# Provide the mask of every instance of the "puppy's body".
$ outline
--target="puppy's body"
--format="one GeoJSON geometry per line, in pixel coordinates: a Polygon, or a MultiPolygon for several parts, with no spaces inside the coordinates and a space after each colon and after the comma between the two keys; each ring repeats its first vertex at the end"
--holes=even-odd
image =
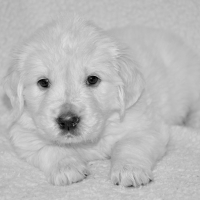
{"type": "Polygon", "coordinates": [[[164,123],[173,124],[187,124],[194,127],[199,127],[199,59],[177,38],[165,33],[155,30],[140,28],[129,28],[118,30],[113,30],[105,33],[89,23],[78,19],[73,19],[68,22],[56,22],[41,30],[22,49],[18,57],[19,61],[8,78],[11,83],[9,88],[5,82],[5,88],[14,108],[13,115],[15,119],[10,129],[10,137],[17,153],[30,163],[40,168],[52,183],[58,185],[68,184],[82,180],[88,173],[87,162],[92,160],[99,159],[111,158],[111,179],[113,183],[125,186],[146,184],[153,179],[152,170],[157,160],[164,155],[169,138],[169,127],[164,123]],[[66,119],[71,119],[72,112],[76,120],[72,123],[68,121],[67,129],[63,130],[63,124],[59,120],[65,113],[66,119]],[[44,76],[51,84],[47,87],[41,86],[39,80],[44,80],[44,76]],[[99,78],[97,82],[87,83],[90,76],[99,78]]]}
{"type": "Polygon", "coordinates": [[[161,30],[148,29],[141,27],[128,27],[124,29],[110,31],[110,34],[116,37],[120,40],[128,45],[131,49],[131,56],[137,63],[146,83],[145,87],[157,113],[169,124],[182,124],[184,123],[189,124],[198,123],[194,126],[199,126],[199,120],[194,120],[193,118],[194,112],[198,111],[200,96],[200,92],[196,88],[199,83],[200,71],[199,62],[199,58],[177,37],[161,30]]]}

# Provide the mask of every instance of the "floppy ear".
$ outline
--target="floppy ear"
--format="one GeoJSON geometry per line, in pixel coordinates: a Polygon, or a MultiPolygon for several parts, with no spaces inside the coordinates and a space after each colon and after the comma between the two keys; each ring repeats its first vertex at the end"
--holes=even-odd
{"type": "Polygon", "coordinates": [[[137,69],[137,64],[132,60],[129,57],[126,53],[124,53],[119,55],[117,63],[118,63],[118,73],[121,79],[123,84],[119,85],[119,98],[121,109],[121,114],[123,117],[124,111],[124,110],[129,108],[137,102],[141,95],[143,91],[144,87],[144,80],[143,80],[141,72],[137,69]]]}
{"type": "Polygon", "coordinates": [[[12,112],[14,119],[15,119],[21,115],[23,108],[24,104],[23,93],[23,87],[21,79],[20,72],[17,70],[13,68],[11,68],[8,72],[8,73],[4,80],[4,89],[6,93],[10,100],[11,104],[13,108],[12,112]]]}

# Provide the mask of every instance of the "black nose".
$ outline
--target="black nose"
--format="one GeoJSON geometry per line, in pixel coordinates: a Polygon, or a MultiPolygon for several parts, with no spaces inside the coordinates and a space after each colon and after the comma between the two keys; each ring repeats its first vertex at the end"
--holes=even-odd
{"type": "Polygon", "coordinates": [[[63,114],[58,117],[57,120],[56,120],[59,126],[59,127],[61,130],[70,131],[74,130],[77,126],[77,125],[80,121],[80,117],[77,116],[71,113],[65,113],[67,114],[63,114]]]}

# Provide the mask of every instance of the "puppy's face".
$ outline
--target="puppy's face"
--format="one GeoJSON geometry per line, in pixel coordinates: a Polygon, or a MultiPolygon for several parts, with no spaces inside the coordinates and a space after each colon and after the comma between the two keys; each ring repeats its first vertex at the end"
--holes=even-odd
{"type": "MultiPolygon", "coordinates": [[[[33,36],[28,44],[23,47],[22,52],[19,56],[19,62],[14,69],[10,78],[11,87],[6,89],[7,93],[11,100],[14,108],[18,107],[18,113],[27,112],[32,118],[39,133],[46,138],[63,143],[77,143],[90,140],[92,141],[98,138],[103,131],[110,116],[115,112],[122,112],[125,106],[124,85],[123,75],[119,74],[120,69],[119,62],[119,50],[115,43],[93,26],[80,20],[76,20],[66,25],[63,23],[57,23],[50,25],[39,31],[37,35],[33,36]]],[[[124,73],[131,73],[129,71],[124,73]]]]}

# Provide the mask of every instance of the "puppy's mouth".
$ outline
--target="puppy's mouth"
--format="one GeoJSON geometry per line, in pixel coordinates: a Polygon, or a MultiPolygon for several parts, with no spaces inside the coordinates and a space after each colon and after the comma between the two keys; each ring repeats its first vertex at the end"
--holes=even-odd
{"type": "Polygon", "coordinates": [[[59,135],[63,138],[67,138],[66,139],[70,138],[74,138],[81,135],[79,130],[78,129],[77,127],[76,130],[72,130],[66,131],[68,130],[62,130],[64,131],[61,130],[59,135]]]}

